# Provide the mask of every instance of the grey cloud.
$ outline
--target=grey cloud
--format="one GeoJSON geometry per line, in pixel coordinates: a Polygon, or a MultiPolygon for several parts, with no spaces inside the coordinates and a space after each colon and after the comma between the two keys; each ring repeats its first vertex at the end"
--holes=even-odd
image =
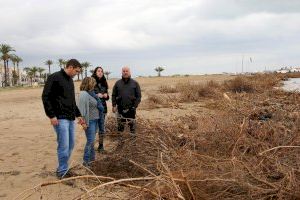
{"type": "Polygon", "coordinates": [[[220,1],[212,0],[194,0],[186,1],[182,0],[154,1],[123,0],[79,1],[38,1],[30,0],[25,2],[17,0],[12,0],[0,7],[0,23],[4,28],[0,28],[0,43],[10,43],[24,59],[24,65],[43,65],[44,60],[51,59],[76,57],[83,61],[89,61],[96,65],[102,64],[111,68],[118,75],[118,68],[124,64],[129,63],[141,74],[153,73],[153,66],[161,64],[169,66],[165,73],[171,74],[175,71],[193,73],[224,71],[234,71],[241,55],[255,55],[257,59],[257,69],[262,69],[267,65],[280,65],[297,63],[297,57],[293,54],[300,50],[296,44],[300,42],[298,36],[300,29],[298,25],[300,21],[300,2],[292,0],[286,2],[278,0],[225,0],[220,1]]]}

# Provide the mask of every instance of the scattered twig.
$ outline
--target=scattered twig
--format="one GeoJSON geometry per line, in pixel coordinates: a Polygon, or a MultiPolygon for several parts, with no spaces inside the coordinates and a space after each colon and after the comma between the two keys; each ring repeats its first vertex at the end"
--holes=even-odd
{"type": "Polygon", "coordinates": [[[300,148],[300,146],[276,146],[278,147],[274,147],[270,149],[268,149],[264,151],[259,153],[259,155],[261,155],[270,151],[282,148],[300,148]]]}

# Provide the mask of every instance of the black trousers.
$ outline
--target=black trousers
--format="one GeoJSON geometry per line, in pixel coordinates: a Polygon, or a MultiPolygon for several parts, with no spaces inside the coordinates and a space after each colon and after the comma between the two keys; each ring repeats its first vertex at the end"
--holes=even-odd
{"type": "Polygon", "coordinates": [[[135,120],[136,110],[135,108],[127,109],[118,108],[118,112],[119,116],[117,119],[118,125],[118,131],[123,132],[125,127],[126,122],[127,123],[130,129],[130,130],[131,133],[135,133],[136,128],[136,124],[135,120]]]}

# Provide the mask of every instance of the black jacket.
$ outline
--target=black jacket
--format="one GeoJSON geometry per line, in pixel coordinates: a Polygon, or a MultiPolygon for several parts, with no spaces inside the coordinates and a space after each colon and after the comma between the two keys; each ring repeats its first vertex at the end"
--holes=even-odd
{"type": "Polygon", "coordinates": [[[137,108],[139,104],[141,101],[141,90],[139,85],[138,82],[130,78],[126,80],[122,78],[116,82],[113,88],[112,97],[112,105],[114,106],[118,105],[118,107],[122,107],[122,109],[126,109],[137,108]]]}
{"type": "MultiPolygon", "coordinates": [[[[100,84],[102,83],[97,83],[95,86],[94,90],[96,94],[100,93],[102,94],[107,93],[108,96],[108,88],[103,85],[100,84]]],[[[103,108],[104,106],[104,111],[102,112],[107,113],[107,106],[106,101],[109,100],[109,96],[106,98],[100,98],[102,102],[103,108]]]]}
{"type": "Polygon", "coordinates": [[[63,68],[62,70],[54,73],[49,76],[43,90],[42,99],[46,115],[50,118],[57,117],[58,119],[62,119],[75,120],[75,117],[81,116],[80,112],[76,104],[75,99],[75,95],[73,79],[64,72],[63,68]]]}

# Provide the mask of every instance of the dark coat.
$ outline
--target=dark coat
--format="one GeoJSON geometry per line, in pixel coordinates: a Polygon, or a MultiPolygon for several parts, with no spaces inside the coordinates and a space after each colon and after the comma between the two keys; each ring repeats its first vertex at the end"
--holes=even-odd
{"type": "MultiPolygon", "coordinates": [[[[103,85],[102,86],[100,82],[98,82],[95,86],[94,90],[96,94],[100,93],[102,94],[107,93],[108,96],[108,87],[103,85]]],[[[109,100],[109,96],[106,98],[100,98],[102,102],[104,109],[104,111],[102,112],[107,113],[107,105],[106,101],[109,100]]]]}
{"type": "Polygon", "coordinates": [[[121,79],[116,82],[113,88],[112,97],[112,105],[115,106],[117,105],[120,109],[136,109],[141,101],[141,90],[139,85],[138,82],[130,78],[128,79],[121,79]]]}
{"type": "Polygon", "coordinates": [[[63,69],[50,75],[47,80],[43,90],[42,97],[44,108],[46,115],[50,118],[57,117],[58,119],[62,119],[75,120],[75,117],[81,116],[80,112],[76,104],[75,99],[75,93],[73,80],[70,76],[69,77],[63,69]]]}

